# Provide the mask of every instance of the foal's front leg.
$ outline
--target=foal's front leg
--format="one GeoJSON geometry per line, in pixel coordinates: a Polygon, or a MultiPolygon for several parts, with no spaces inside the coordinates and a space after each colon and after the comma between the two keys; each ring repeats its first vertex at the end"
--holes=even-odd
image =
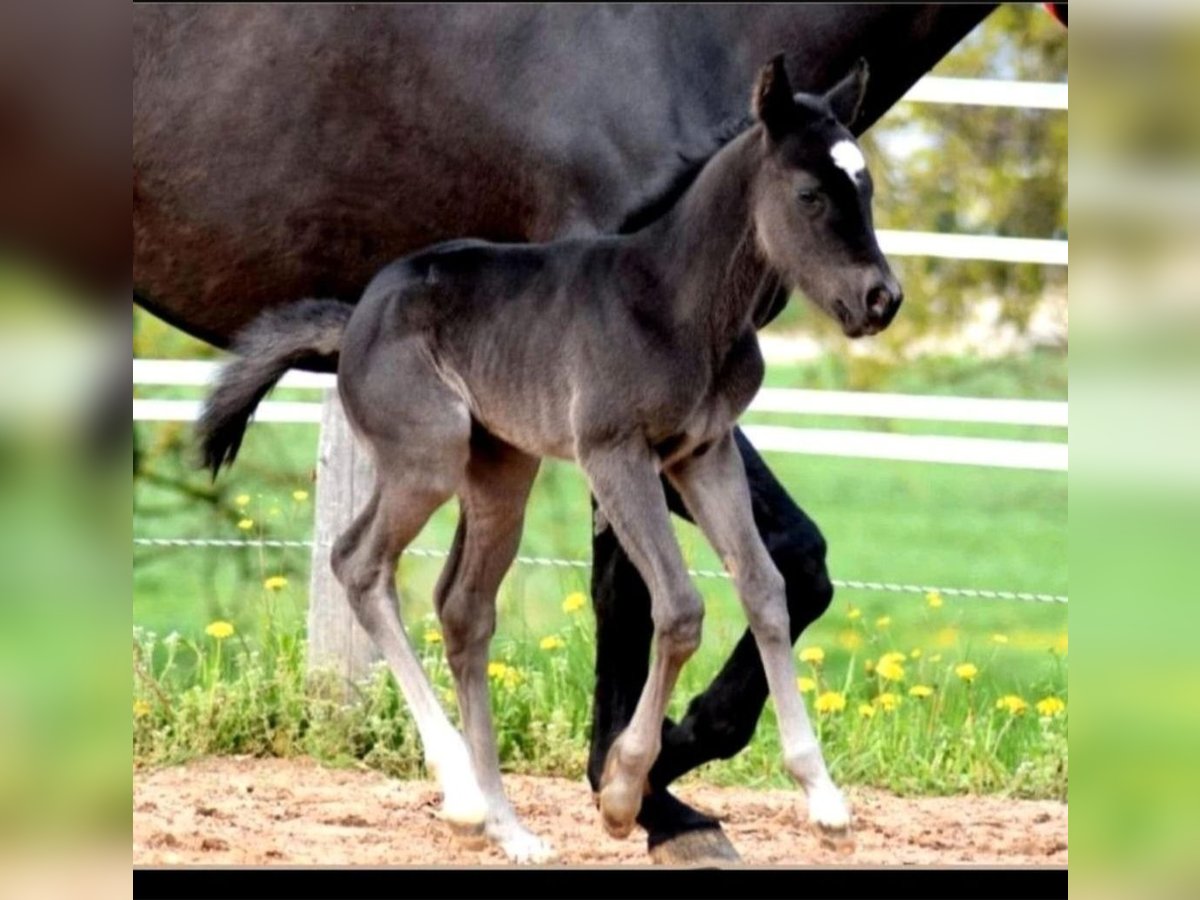
{"type": "Polygon", "coordinates": [[[660,750],[663,715],[681,668],[699,645],[703,613],[700,595],[692,585],[669,520],[666,500],[658,474],[657,460],[644,442],[633,441],[616,446],[591,447],[580,451],[579,461],[588,477],[599,506],[649,588],[656,646],[654,661],[629,724],[610,746],[600,781],[599,802],[604,826],[615,837],[624,837],[631,831],[646,791],[649,772],[660,750]]]}
{"type": "Polygon", "coordinates": [[[797,687],[784,583],[755,526],[743,462],[730,432],[702,456],[686,459],[667,472],[696,522],[724,562],[734,580],[762,658],[765,674],[776,708],[786,769],[806,790],[810,821],[828,836],[839,837],[848,832],[851,816],[841,793],[831,779],[797,687]]]}

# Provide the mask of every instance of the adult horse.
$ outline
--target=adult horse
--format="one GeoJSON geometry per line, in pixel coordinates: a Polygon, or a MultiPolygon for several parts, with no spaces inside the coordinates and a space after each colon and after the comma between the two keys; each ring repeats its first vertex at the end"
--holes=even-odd
{"type": "MultiPolygon", "coordinates": [[[[442,240],[471,235],[496,241],[534,241],[614,230],[678,186],[682,160],[707,156],[724,126],[741,115],[757,63],[782,48],[796,89],[823,91],[860,56],[868,58],[872,76],[853,131],[865,130],[995,7],[987,6],[372,6],[135,6],[133,13],[133,283],[137,302],[167,321],[220,347],[266,307],[311,296],[356,300],[373,273],[389,259],[442,240]]],[[[667,793],[670,781],[704,762],[733,755],[748,742],[767,696],[767,684],[749,632],[710,687],[692,702],[680,723],[664,722],[662,749],[639,819],[656,859],[674,861],[737,857],[717,824],[667,793]]],[[[609,744],[628,722],[645,677],[652,630],[647,589],[608,528],[595,535],[592,590],[597,622],[597,678],[589,775],[595,787],[609,744]]],[[[832,601],[823,538],[739,432],[738,443],[751,480],[756,521],[786,582],[793,641],[832,601]]]]}

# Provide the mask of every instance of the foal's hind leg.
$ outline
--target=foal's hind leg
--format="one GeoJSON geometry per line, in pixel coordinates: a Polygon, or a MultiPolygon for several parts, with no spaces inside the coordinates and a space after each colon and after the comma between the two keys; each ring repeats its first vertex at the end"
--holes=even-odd
{"type": "Polygon", "coordinates": [[[668,473],[695,520],[725,564],[735,582],[758,648],[777,714],[785,767],[807,792],[809,820],[827,838],[842,843],[850,827],[850,811],[829,774],[796,683],[784,582],[755,527],[744,466],[731,434],[714,445],[706,455],[685,460],[668,473]]]}
{"type": "Polygon", "coordinates": [[[444,583],[438,586],[436,604],[443,627],[447,659],[455,679],[463,726],[487,806],[485,833],[511,859],[518,862],[544,862],[553,856],[553,848],[522,825],[503,792],[490,706],[487,667],[490,642],[495,630],[497,589],[516,555],[521,533],[524,510],[539,461],[478,431],[473,445],[467,480],[460,494],[461,516],[455,542],[455,566],[447,569],[444,583]]]}
{"type": "MultiPolygon", "coordinates": [[[[394,574],[399,556],[439,506],[452,496],[464,477],[469,451],[469,417],[453,395],[439,396],[435,386],[410,384],[406,384],[408,403],[362,403],[369,386],[356,395],[343,384],[343,399],[356,434],[373,451],[378,485],[369,505],[335,545],[332,564],[358,619],[385,657],[416,722],[428,766],[436,775],[443,790],[443,817],[457,830],[477,833],[483,828],[487,806],[473,771],[467,747],[444,713],[400,620],[394,574]]],[[[414,382],[423,373],[412,372],[414,382]]]]}

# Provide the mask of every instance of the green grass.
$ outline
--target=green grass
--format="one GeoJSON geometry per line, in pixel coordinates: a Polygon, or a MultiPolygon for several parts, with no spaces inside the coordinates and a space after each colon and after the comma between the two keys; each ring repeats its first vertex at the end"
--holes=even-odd
{"type": "MultiPolygon", "coordinates": [[[[1066,798],[1066,713],[1040,716],[1034,702],[1045,696],[1064,696],[1065,662],[1056,657],[1057,676],[1045,679],[1040,690],[1027,695],[1030,708],[1017,714],[997,706],[1000,680],[988,674],[1002,666],[1007,645],[976,654],[980,676],[970,684],[954,672],[959,655],[946,651],[904,660],[902,681],[887,680],[858,661],[893,643],[858,618],[848,631],[863,643],[845,660],[834,650],[821,663],[802,663],[800,671],[815,684],[807,690],[826,757],[836,778],[846,784],[872,784],[904,794],[1001,792],[1015,796],[1066,798]],[[906,693],[915,684],[930,688],[933,694],[922,699],[906,693]]],[[[358,686],[358,703],[346,704],[311,686],[304,675],[303,642],[296,630],[271,625],[249,640],[236,631],[230,639],[162,637],[135,628],[134,757],[141,764],[166,764],[205,754],[310,755],[335,765],[361,760],[395,777],[422,776],[422,756],[412,721],[388,673],[381,667],[358,686]]],[[[499,636],[493,648],[491,673],[493,713],[504,770],[580,777],[585,766],[593,633],[587,612],[575,612],[549,643],[499,636]]],[[[717,783],[785,787],[772,708],[768,706],[751,745],[733,760],[709,765],[693,776],[717,783]]],[[[454,719],[454,700],[439,634],[431,617],[408,621],[426,669],[454,719]]],[[[680,692],[686,696],[699,686],[701,670],[711,673],[716,657],[710,651],[691,663],[680,692]]],[[[259,601],[269,608],[269,594],[259,601]]]]}
{"type": "MultiPolygon", "coordinates": [[[[834,775],[846,783],[873,784],[908,793],[1005,792],[1026,796],[1066,797],[1066,716],[1040,718],[1032,709],[1016,717],[994,706],[1003,695],[1067,698],[1065,637],[1068,613],[1064,605],[952,598],[933,610],[923,596],[842,589],[828,614],[805,633],[797,649],[819,645],[826,654],[819,675],[819,691],[845,694],[846,710],[816,716],[834,775]],[[898,709],[864,718],[858,711],[888,686],[864,667],[887,651],[921,651],[890,691],[904,696],[898,709]],[[971,686],[953,674],[953,666],[969,660],[981,670],[971,686]],[[905,694],[917,682],[935,687],[934,697],[921,701],[905,694]]],[[[134,554],[133,621],[141,628],[144,659],[134,692],[150,709],[135,719],[135,758],[144,763],[174,761],[205,753],[307,753],[332,762],[362,759],[395,775],[417,774],[421,756],[404,706],[383,674],[362,688],[364,702],[349,708],[323,700],[304,686],[303,635],[309,555],[307,548],[137,548],[134,554]],[[223,643],[219,670],[214,661],[217,643],[203,628],[215,619],[232,622],[237,634],[223,643]],[[288,581],[278,593],[263,589],[263,580],[280,574],[288,581]],[[179,633],[173,658],[161,636],[179,633]]],[[[828,537],[833,578],[1066,594],[1066,476],[1058,473],[770,454],[772,470],[828,537]]],[[[578,775],[585,765],[593,659],[590,612],[566,613],[563,597],[587,589],[589,570],[517,565],[502,586],[494,657],[522,673],[495,683],[494,702],[505,769],[578,775]],[[541,651],[537,642],[549,634],[564,638],[563,650],[541,651]]],[[[135,428],[141,470],[134,487],[134,531],[138,536],[305,539],[311,535],[312,496],[297,501],[294,490],[315,494],[312,478],[317,429],[307,425],[252,426],[238,463],[214,485],[187,465],[191,430],[186,426],[139,424],[135,428]]],[[[545,463],[531,501],[521,553],[580,560],[591,553],[586,484],[572,465],[545,463]]],[[[928,379],[971,395],[1029,396],[1020,385],[1065,383],[1065,359],[1048,356],[1001,363],[921,364],[928,379]]],[[[672,707],[676,715],[715,673],[744,629],[744,618],[726,579],[699,580],[708,604],[703,647],[684,670],[672,707]]],[[[735,758],[701,768],[698,777],[722,783],[784,785],[770,705],[749,748],[735,758]]],[[[417,641],[432,624],[430,597],[442,560],[407,556],[399,567],[404,617],[417,641]]],[[[791,386],[847,387],[817,366],[772,370],[769,383],[791,386]]],[[[447,548],[457,515],[452,503],[436,515],[413,546],[447,548]]],[[[680,540],[690,564],[702,570],[721,567],[695,529],[679,523],[680,540]]],[[[434,682],[447,693],[450,683],[438,644],[423,646],[434,682]]],[[[910,371],[907,383],[886,383],[878,389],[936,392],[910,371]]],[[[1062,439],[1044,428],[1023,438],[1062,439]]],[[[875,422],[873,428],[909,428],[905,423],[875,422]]]]}

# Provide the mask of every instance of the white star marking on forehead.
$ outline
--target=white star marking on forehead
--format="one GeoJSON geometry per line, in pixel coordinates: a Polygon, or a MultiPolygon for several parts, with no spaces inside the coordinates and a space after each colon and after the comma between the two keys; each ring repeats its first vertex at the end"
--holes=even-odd
{"type": "Polygon", "coordinates": [[[856,144],[852,141],[843,139],[834,144],[830,149],[830,153],[835,165],[845,171],[852,181],[857,184],[860,174],[865,168],[865,160],[862,153],[856,144]]]}

